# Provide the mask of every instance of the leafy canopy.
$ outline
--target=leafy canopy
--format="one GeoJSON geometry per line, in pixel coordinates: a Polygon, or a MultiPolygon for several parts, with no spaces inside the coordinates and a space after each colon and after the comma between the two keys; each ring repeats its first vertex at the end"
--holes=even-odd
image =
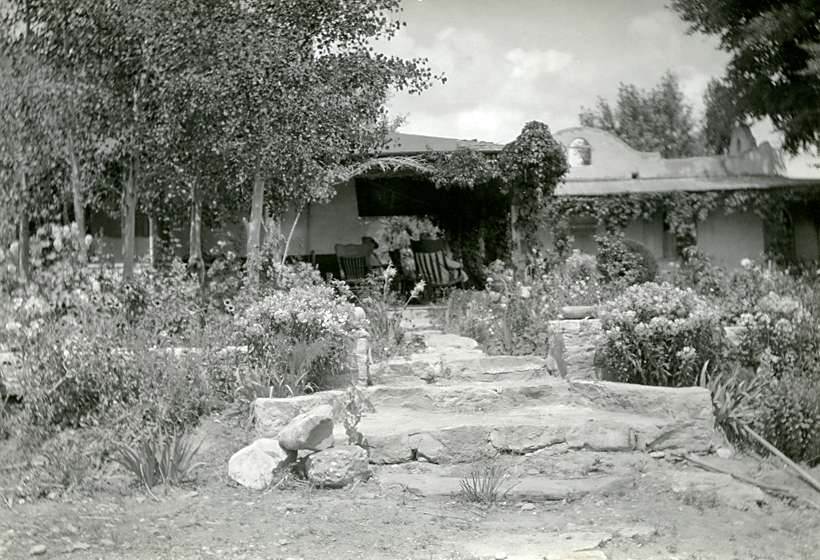
{"type": "Polygon", "coordinates": [[[692,107],[686,103],[677,77],[668,71],[661,78],[658,84],[651,91],[643,91],[633,84],[620,84],[616,103],[614,109],[604,98],[599,98],[596,109],[582,108],[578,118],[583,126],[591,126],[612,132],[636,150],[645,151],[658,151],[665,158],[686,157],[696,155],[696,143],[692,113],[692,107]]]}
{"type": "Polygon", "coordinates": [[[691,26],[691,30],[719,36],[722,49],[730,53],[732,57],[728,65],[726,79],[740,114],[754,118],[770,117],[776,128],[784,133],[784,147],[794,153],[801,148],[820,144],[820,3],[814,0],[673,0],[671,7],[691,26]]]}

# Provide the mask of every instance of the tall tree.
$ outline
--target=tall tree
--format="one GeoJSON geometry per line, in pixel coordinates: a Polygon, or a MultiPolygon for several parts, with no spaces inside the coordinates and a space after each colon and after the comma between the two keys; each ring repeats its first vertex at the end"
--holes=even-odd
{"type": "Polygon", "coordinates": [[[719,36],[722,49],[732,54],[725,78],[740,115],[755,118],[769,117],[777,128],[784,133],[784,147],[793,153],[804,147],[820,144],[820,78],[817,45],[820,41],[820,3],[814,0],[673,0],[671,7],[691,26],[691,30],[719,36]]]}
{"type": "MultiPolygon", "coordinates": [[[[290,203],[299,206],[332,196],[336,169],[352,159],[373,152],[384,140],[384,102],[392,87],[421,91],[428,86],[431,76],[422,61],[388,57],[372,51],[373,39],[390,38],[398,27],[389,17],[399,6],[398,0],[370,0],[357,3],[316,1],[252,0],[240,3],[224,0],[190,0],[173,3],[155,1],[150,14],[145,51],[155,72],[162,133],[156,137],[162,153],[169,153],[179,175],[189,186],[194,225],[203,201],[242,200],[251,206],[247,235],[247,249],[252,279],[262,240],[262,223],[265,214],[281,214],[290,203]]],[[[192,248],[196,240],[198,227],[191,228],[192,248]]]]}
{"type": "Polygon", "coordinates": [[[49,68],[33,53],[30,37],[30,5],[24,4],[18,13],[8,13],[0,22],[0,225],[2,238],[17,238],[17,268],[19,280],[24,284],[29,281],[29,230],[32,219],[46,220],[52,215],[55,199],[53,185],[55,147],[48,129],[54,122],[54,110],[61,91],[49,68]],[[12,223],[16,232],[7,231],[12,223]]]}
{"type": "Polygon", "coordinates": [[[736,125],[742,122],[742,117],[738,114],[732,93],[729,87],[721,80],[712,78],[708,84],[703,97],[704,106],[705,108],[700,132],[706,153],[711,154],[723,154],[727,153],[730,143],[732,131],[736,125]]]}
{"type": "Polygon", "coordinates": [[[691,106],[686,103],[677,78],[668,71],[651,91],[644,91],[632,84],[620,84],[614,110],[605,99],[599,98],[595,109],[582,108],[578,118],[582,126],[593,126],[612,132],[635,149],[643,151],[658,151],[665,157],[686,157],[696,155],[696,144],[691,106]]]}

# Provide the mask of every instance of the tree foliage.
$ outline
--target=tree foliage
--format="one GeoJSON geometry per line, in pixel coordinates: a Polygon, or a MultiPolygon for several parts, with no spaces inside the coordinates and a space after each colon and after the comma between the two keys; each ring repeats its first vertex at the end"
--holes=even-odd
{"type": "Polygon", "coordinates": [[[636,150],[645,151],[658,151],[665,158],[686,157],[696,155],[697,146],[694,131],[694,122],[692,116],[692,107],[686,103],[677,78],[673,73],[667,72],[661,78],[658,84],[651,91],[643,91],[633,84],[620,84],[614,109],[604,98],[599,98],[595,110],[582,107],[579,117],[581,125],[595,127],[612,132],[636,150]]]}
{"type": "Polygon", "coordinates": [[[733,129],[742,120],[737,110],[730,88],[721,80],[712,78],[709,82],[703,96],[703,100],[705,108],[701,130],[702,141],[705,149],[708,153],[720,155],[727,153],[729,146],[733,129]]]}
{"type": "Polygon", "coordinates": [[[793,153],[804,147],[820,144],[820,65],[817,45],[820,41],[820,3],[813,0],[762,0],[758,1],[738,0],[673,0],[671,7],[691,26],[691,30],[719,36],[722,49],[732,54],[725,77],[740,115],[756,118],[769,117],[777,128],[784,133],[784,147],[793,153]]]}

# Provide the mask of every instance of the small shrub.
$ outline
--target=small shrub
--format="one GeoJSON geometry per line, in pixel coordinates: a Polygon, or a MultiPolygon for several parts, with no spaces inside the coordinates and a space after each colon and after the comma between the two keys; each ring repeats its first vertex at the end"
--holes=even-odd
{"type": "Polygon", "coordinates": [[[820,350],[820,329],[816,318],[795,298],[771,292],[758,300],[756,312],[752,313],[744,313],[739,317],[738,324],[741,328],[739,332],[739,340],[736,355],[742,365],[757,369],[765,357],[776,375],[794,369],[816,369],[819,361],[817,355],[820,350]]]}
{"type": "Polygon", "coordinates": [[[729,290],[729,277],[725,269],[714,264],[709,256],[695,247],[687,247],[682,250],[683,259],[673,283],[681,287],[694,289],[698,294],[709,297],[724,298],[729,290]]]}
{"type": "Polygon", "coordinates": [[[596,354],[596,364],[618,381],[663,386],[692,386],[697,384],[703,365],[708,362],[710,373],[719,370],[724,349],[724,333],[717,313],[708,301],[689,290],[682,290],[667,284],[648,283],[627,288],[624,293],[607,304],[600,314],[604,338],[596,354]]]}
{"type": "Polygon", "coordinates": [[[491,505],[503,500],[517,484],[508,482],[510,476],[508,471],[505,467],[495,464],[488,464],[473,470],[466,478],[460,480],[460,494],[462,498],[469,502],[491,505]]]}
{"type": "Polygon", "coordinates": [[[423,292],[425,286],[423,281],[418,282],[404,301],[400,300],[398,294],[391,289],[397,271],[392,265],[387,267],[381,272],[372,273],[358,292],[357,299],[364,311],[367,319],[367,329],[370,346],[376,358],[386,358],[393,354],[403,341],[404,331],[401,325],[406,307],[423,292]]]}
{"type": "Polygon", "coordinates": [[[599,272],[605,282],[627,286],[641,283],[654,281],[658,272],[657,261],[648,249],[640,243],[616,234],[609,234],[595,237],[598,246],[597,263],[599,272]]]}
{"type": "Polygon", "coordinates": [[[765,394],[759,399],[757,413],[751,426],[764,438],[793,460],[815,463],[820,461],[820,378],[817,371],[808,374],[804,371],[792,370],[785,371],[774,377],[764,364],[762,375],[768,376],[765,394]]]}
{"type": "Polygon", "coordinates": [[[347,373],[354,340],[364,325],[360,319],[356,317],[353,305],[330,284],[295,287],[287,291],[277,290],[247,308],[236,320],[238,344],[248,346],[248,356],[251,366],[275,373],[280,376],[294,374],[293,365],[297,362],[304,364],[294,352],[294,348],[310,348],[310,362],[304,373],[298,372],[299,387],[325,388],[335,377],[347,373]]]}
{"type": "Polygon", "coordinates": [[[202,442],[194,446],[192,439],[187,434],[174,432],[167,434],[160,431],[134,446],[130,446],[122,444],[118,446],[118,450],[114,457],[115,461],[133,474],[141,485],[149,489],[159,484],[165,484],[176,485],[190,480],[192,473],[199,465],[194,459],[202,442]]]}

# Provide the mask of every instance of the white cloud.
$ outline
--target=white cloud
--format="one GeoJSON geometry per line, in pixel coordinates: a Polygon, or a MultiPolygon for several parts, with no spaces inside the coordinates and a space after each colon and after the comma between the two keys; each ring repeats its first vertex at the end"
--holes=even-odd
{"type": "Polygon", "coordinates": [[[568,53],[552,49],[544,50],[525,50],[518,47],[507,52],[504,59],[511,64],[510,71],[513,78],[521,78],[534,77],[544,73],[555,73],[565,69],[573,63],[573,56],[568,53]]]}
{"type": "Polygon", "coordinates": [[[633,17],[629,22],[628,27],[630,33],[639,35],[645,38],[650,38],[669,37],[676,34],[669,32],[675,30],[681,26],[681,22],[672,10],[656,10],[651,12],[633,17]]]}

